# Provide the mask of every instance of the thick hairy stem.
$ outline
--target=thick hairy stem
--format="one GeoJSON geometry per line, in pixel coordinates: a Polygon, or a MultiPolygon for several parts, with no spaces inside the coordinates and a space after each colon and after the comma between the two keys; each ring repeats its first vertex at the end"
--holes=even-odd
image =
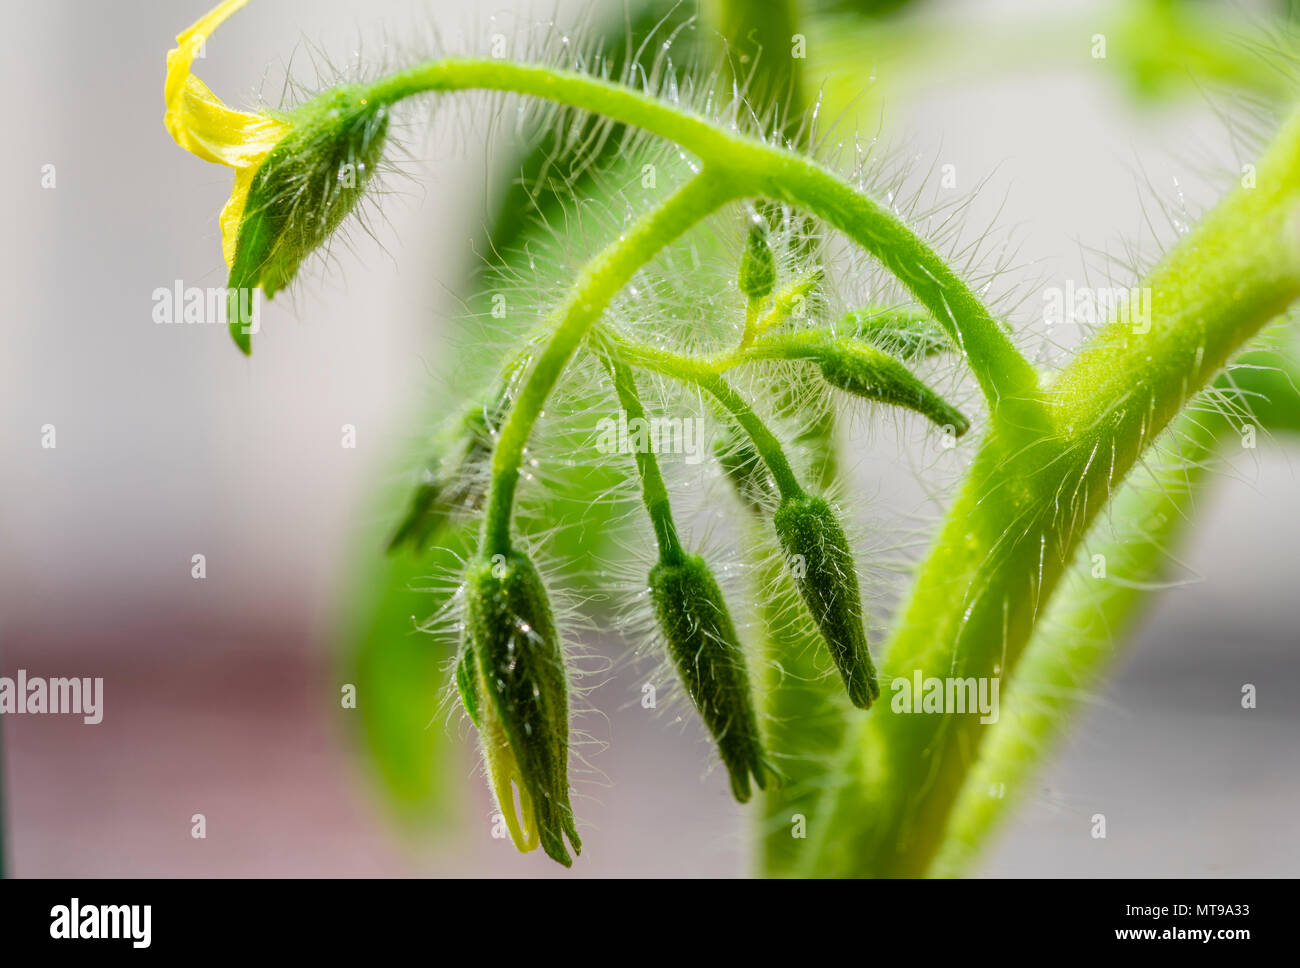
{"type": "Polygon", "coordinates": [[[632,226],[585,267],[569,296],[555,314],[556,328],[537,359],[500,430],[494,452],[482,544],[485,555],[507,554],[510,549],[510,522],[515,491],[528,437],[554,386],[584,337],[614,296],[641,266],[700,219],[734,197],[723,180],[705,172],[693,178],[632,226]]]}
{"type": "MultiPolygon", "coordinates": [[[[1255,332],[1300,295],[1300,115],[1288,122],[1259,166],[1258,188],[1235,190],[1170,253],[1143,286],[1150,295],[1150,328],[1136,325],[1137,313],[1111,323],[1092,341],[1045,394],[1052,424],[1042,432],[997,418],[918,578],[887,656],[882,683],[894,677],[1008,677],[1087,527],[1155,436],[1255,332]]],[[[979,752],[983,729],[976,716],[898,713],[885,699],[846,738],[842,775],[811,820],[807,870],[916,875],[928,871],[958,792],[979,752]]]]}
{"type": "Polygon", "coordinates": [[[725,171],[731,198],[760,195],[805,209],[849,236],[884,264],[935,317],[962,350],[992,406],[1037,407],[1035,372],[975,295],[925,242],[889,211],[806,157],[720,128],[705,119],[624,86],[582,74],[494,60],[446,59],[422,64],[374,83],[367,88],[367,96],[388,103],[424,92],[476,89],[507,91],[536,96],[597,113],[672,140],[719,172],[725,171]]]}
{"type": "Polygon", "coordinates": [[[1265,431],[1300,433],[1300,395],[1294,370],[1285,358],[1270,352],[1251,352],[1215,383],[1218,393],[1227,394],[1245,409],[1239,422],[1220,411],[1183,413],[1168,430],[1161,454],[1144,463],[1150,473],[1126,483],[1107,512],[1113,533],[1089,540],[1031,641],[1017,673],[1014,701],[1006,703],[955,806],[932,870],[939,875],[958,875],[969,868],[1030,777],[1043,754],[1062,733],[1068,720],[1118,655],[1128,629],[1136,623],[1151,598],[1148,590],[1162,580],[1173,550],[1187,530],[1212,477],[1211,464],[1217,445],[1235,438],[1244,423],[1259,421],[1265,431]],[[1105,576],[1094,575],[1092,564],[1098,554],[1105,565],[1105,576]]]}
{"type": "Polygon", "coordinates": [[[1093,578],[1089,570],[1081,567],[1068,576],[1016,672],[1014,696],[1001,704],[1000,714],[954,808],[931,872],[954,876],[968,866],[986,840],[1005,804],[1014,800],[1042,752],[1054,738],[1118,652],[1125,628],[1134,621],[1139,603],[1149,599],[1148,586],[1159,579],[1171,544],[1180,536],[1207,477],[1207,460],[1213,452],[1218,420],[1194,419],[1185,414],[1169,429],[1175,451],[1150,465],[1153,480],[1129,481],[1112,504],[1109,517],[1118,524],[1114,538],[1087,544],[1081,561],[1087,562],[1094,553],[1104,555],[1106,578],[1093,578]]]}

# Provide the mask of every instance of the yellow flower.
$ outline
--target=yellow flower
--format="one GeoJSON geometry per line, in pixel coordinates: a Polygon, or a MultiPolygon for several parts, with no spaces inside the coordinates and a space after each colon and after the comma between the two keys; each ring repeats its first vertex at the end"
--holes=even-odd
{"type": "Polygon", "coordinates": [[[250,294],[259,287],[268,300],[290,284],[304,260],[324,245],[360,200],[382,155],[389,124],[389,102],[371,97],[367,86],[343,85],[326,90],[285,113],[247,113],[228,109],[190,69],[208,37],[248,0],[226,0],[177,37],[177,47],[168,53],[165,93],[165,125],[177,144],[199,157],[235,169],[233,193],[221,213],[223,253],[229,268],[227,322],[235,343],[246,354],[251,353],[251,334],[257,329],[250,312],[250,294]]]}
{"type": "Polygon", "coordinates": [[[177,37],[177,47],[168,52],[165,91],[165,125],[177,144],[206,161],[226,165],[235,170],[235,181],[231,196],[221,212],[223,254],[228,267],[233,266],[239,230],[253,178],[267,156],[290,130],[289,124],[262,114],[251,114],[230,109],[217,98],[205,84],[191,73],[192,62],[211,33],[236,11],[245,5],[248,0],[225,0],[177,37]]]}

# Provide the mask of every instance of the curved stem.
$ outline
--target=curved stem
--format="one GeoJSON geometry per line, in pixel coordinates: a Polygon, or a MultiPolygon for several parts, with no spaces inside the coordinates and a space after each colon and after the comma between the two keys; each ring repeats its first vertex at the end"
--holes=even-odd
{"type": "Polygon", "coordinates": [[[704,374],[719,375],[748,363],[773,360],[797,361],[822,359],[825,350],[835,344],[837,338],[828,330],[805,330],[791,333],[782,333],[762,338],[733,350],[713,355],[695,357],[649,346],[612,333],[610,338],[617,338],[623,352],[643,364],[682,380],[698,383],[704,374]]]}
{"type": "MultiPolygon", "coordinates": [[[[684,555],[672,514],[669,496],[657,459],[652,449],[637,449],[634,455],[641,481],[643,502],[655,532],[660,554],[660,561],[666,564],[679,563],[684,555]]],[[[634,374],[607,339],[599,354],[610,372],[620,404],[630,421],[646,419],[646,413],[636,386],[634,374]]]]}
{"type": "Polygon", "coordinates": [[[1003,408],[1026,412],[1026,417],[1042,408],[1036,396],[1038,376],[985,306],[946,263],[919,236],[873,200],[835,178],[809,160],[791,158],[768,176],[763,188],[771,197],[805,207],[849,236],[877,259],[931,312],[967,360],[991,408],[1003,408]]]}
{"type": "Polygon", "coordinates": [[[1187,414],[1176,423],[1174,452],[1150,466],[1151,479],[1128,482],[1113,503],[1109,517],[1118,525],[1113,538],[1088,544],[1072,574],[1065,579],[1052,609],[1048,610],[1017,671],[1014,699],[1003,702],[1000,714],[954,806],[931,872],[948,877],[968,868],[1007,805],[1015,800],[1033,765],[1117,653],[1125,627],[1132,623],[1139,603],[1149,599],[1148,584],[1158,580],[1167,560],[1167,551],[1184,530],[1195,499],[1204,486],[1220,420],[1189,419],[1187,414]],[[1106,578],[1092,577],[1090,556],[1103,555],[1106,578]]]}
{"type": "Polygon", "coordinates": [[[495,60],[449,58],[421,64],[367,86],[364,96],[389,103],[420,93],[472,89],[506,91],[530,95],[588,110],[671,140],[725,174],[732,198],[758,194],[807,210],[850,237],[875,257],[933,314],[965,355],[991,407],[1013,407],[1036,411],[1042,407],[1036,396],[1037,374],[974,293],[923,240],[892,213],[810,159],[721,128],[695,114],[618,84],[573,72],[495,60]]]}
{"type": "Polygon", "coordinates": [[[715,374],[700,374],[696,381],[700,387],[714,396],[724,408],[728,410],[750,438],[759,454],[767,465],[783,499],[796,498],[804,493],[792,470],[778,439],[770,431],[749,405],[722,377],[715,374]]]}
{"type": "Polygon", "coordinates": [[[694,384],[712,395],[736,420],[749,436],[760,456],[768,467],[783,498],[800,497],[804,492],[793,472],[780,443],[748,404],[708,363],[695,360],[690,357],[624,341],[610,332],[609,337],[618,341],[620,351],[629,362],[655,370],[677,380],[694,384]]]}
{"type": "Polygon", "coordinates": [[[586,266],[568,297],[555,313],[556,329],[535,362],[500,431],[493,456],[491,482],[486,505],[482,550],[488,556],[510,552],[510,523],[514,497],[525,448],[532,429],[558,379],[587,332],[617,292],[641,266],[700,219],[735,197],[725,180],[705,171],[693,178],[639,220],[586,266]]]}
{"type": "Polygon", "coordinates": [[[1016,700],[1005,707],[954,807],[932,870],[946,876],[961,874],[971,865],[1032,774],[1034,766],[1064,728],[1066,721],[1119,654],[1126,629],[1134,624],[1151,598],[1149,588],[1165,576],[1172,549],[1182,539],[1211,480],[1212,457],[1247,424],[1257,421],[1265,432],[1300,434],[1300,396],[1295,369],[1285,357],[1272,351],[1251,351],[1215,383],[1216,392],[1235,397],[1242,409],[1238,422],[1222,411],[1183,413],[1169,430],[1167,450],[1150,463],[1144,479],[1127,482],[1107,513],[1114,532],[1098,540],[1090,540],[1029,645],[1017,677],[1016,700]],[[1105,574],[1093,574],[1098,554],[1105,574]]]}
{"type": "Polygon", "coordinates": [[[815,360],[821,358],[825,349],[834,345],[836,338],[831,332],[822,330],[805,330],[797,332],[780,333],[760,339],[750,345],[711,360],[714,367],[720,372],[748,363],[767,360],[815,360]]]}

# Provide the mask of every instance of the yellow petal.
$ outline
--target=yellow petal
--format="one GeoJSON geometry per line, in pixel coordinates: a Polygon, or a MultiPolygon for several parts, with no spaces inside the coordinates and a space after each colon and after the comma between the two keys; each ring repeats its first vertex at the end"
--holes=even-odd
{"type": "MultiPolygon", "coordinates": [[[[540,833],[537,827],[532,799],[525,786],[503,726],[490,704],[484,709],[482,741],[490,784],[496,797],[499,809],[516,849],[524,853],[533,851],[540,844],[540,833]],[[519,795],[519,805],[517,811],[515,800],[516,789],[519,795]]],[[[481,689],[483,684],[480,672],[479,680],[481,689]]]]}
{"type": "Polygon", "coordinates": [[[288,125],[266,116],[230,110],[197,78],[188,76],[174,108],[169,108],[164,121],[177,144],[204,160],[237,168],[260,163],[289,130],[288,125]]]}
{"type": "Polygon", "coordinates": [[[263,115],[232,110],[222,103],[203,82],[190,73],[194,58],[210,34],[233,13],[246,4],[247,0],[226,0],[177,37],[177,48],[168,52],[165,88],[165,126],[179,145],[205,160],[237,168],[259,164],[290,128],[287,124],[263,115]]]}
{"type": "Polygon", "coordinates": [[[165,99],[169,107],[178,97],[185,80],[190,74],[192,62],[210,34],[230,16],[245,5],[248,0],[226,0],[176,37],[177,48],[168,54],[168,71],[165,89],[165,99]]]}
{"type": "Polygon", "coordinates": [[[233,266],[239,229],[241,224],[251,184],[258,169],[255,165],[236,168],[235,180],[231,196],[223,208],[220,216],[223,256],[228,267],[233,266]]]}

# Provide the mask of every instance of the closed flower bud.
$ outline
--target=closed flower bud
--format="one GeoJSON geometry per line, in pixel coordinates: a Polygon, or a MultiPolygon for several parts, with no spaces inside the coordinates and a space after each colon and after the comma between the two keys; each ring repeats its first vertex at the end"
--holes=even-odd
{"type": "Polygon", "coordinates": [[[824,379],[834,387],[864,398],[910,409],[923,415],[941,427],[950,427],[955,436],[961,437],[970,427],[969,420],[916,377],[897,360],[880,350],[855,340],[839,340],[818,349],[817,358],[824,379]]]}
{"type": "Polygon", "coordinates": [[[822,635],[854,705],[866,709],[878,695],[876,675],[868,649],[864,627],[858,579],[846,536],[831,505],[821,497],[802,495],[783,500],[774,517],[774,525],[799,591],[822,635]]]}
{"type": "Polygon", "coordinates": [[[841,324],[841,332],[849,333],[855,338],[875,345],[887,352],[904,360],[915,360],[953,351],[955,347],[950,337],[929,313],[914,309],[901,308],[897,309],[858,310],[847,313],[841,324]]]}
{"type": "Polygon", "coordinates": [[[649,580],[651,596],[672,660],[691,698],[714,739],[729,773],[732,792],[738,801],[747,802],[751,796],[750,775],[761,790],[766,784],[765,758],[750,691],[743,652],[720,589],[702,558],[689,554],[674,563],[661,562],[652,569],[649,580]]]}
{"type": "Polygon", "coordinates": [[[738,495],[750,509],[756,512],[775,502],[778,491],[766,465],[748,437],[736,424],[730,423],[723,435],[715,441],[714,450],[720,465],[738,495]]]}
{"type": "Polygon", "coordinates": [[[469,661],[477,668],[476,688],[462,691],[476,708],[489,776],[502,814],[519,850],[531,850],[539,842],[549,856],[567,867],[572,863],[564,837],[578,853],[581,847],[569,798],[568,769],[568,684],[560,642],[542,579],[526,555],[515,552],[470,563],[466,580],[469,661]],[[516,814],[512,785],[519,789],[520,809],[516,814]]]}
{"type": "Polygon", "coordinates": [[[230,291],[229,320],[235,341],[246,354],[251,351],[248,312],[252,300],[237,295],[260,286],[268,298],[289,285],[305,258],[325,243],[360,200],[379,161],[389,126],[388,105],[370,101],[362,88],[350,85],[330,90],[283,116],[290,128],[253,174],[237,232],[228,285],[230,291]]]}
{"type": "Polygon", "coordinates": [[[423,477],[411,498],[405,515],[389,540],[388,550],[391,554],[409,543],[412,550],[418,552],[423,550],[435,536],[439,535],[449,520],[449,508],[445,496],[449,490],[449,483],[439,472],[440,461],[436,461],[423,471],[423,477]]]}
{"type": "Polygon", "coordinates": [[[433,458],[423,472],[423,478],[413,494],[405,516],[390,540],[389,552],[409,544],[414,551],[422,551],[437,538],[456,513],[479,509],[486,492],[487,468],[491,459],[493,437],[499,418],[481,408],[474,408],[466,413],[440,441],[439,454],[433,458]]]}
{"type": "Polygon", "coordinates": [[[767,227],[762,224],[752,224],[749,230],[744,251],[741,258],[738,276],[738,288],[750,300],[758,300],[766,298],[774,287],[776,274],[774,258],[767,239],[767,227]]]}
{"type": "Polygon", "coordinates": [[[393,552],[408,543],[415,552],[422,551],[437,538],[457,513],[479,510],[486,495],[495,436],[513,400],[518,381],[532,359],[536,340],[530,340],[527,346],[515,356],[504,370],[483,402],[467,410],[446,430],[439,434],[435,444],[436,453],[425,468],[423,478],[412,496],[407,512],[390,540],[388,551],[393,552]]]}

